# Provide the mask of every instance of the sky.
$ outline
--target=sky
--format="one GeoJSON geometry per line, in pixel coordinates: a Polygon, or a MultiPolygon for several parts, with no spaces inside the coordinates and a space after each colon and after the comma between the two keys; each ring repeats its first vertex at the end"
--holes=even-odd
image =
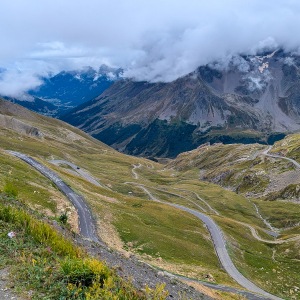
{"type": "Polygon", "coordinates": [[[0,94],[20,98],[30,89],[36,88],[43,83],[40,77],[45,77],[63,70],[79,69],[86,66],[91,66],[97,69],[101,64],[125,68],[124,76],[137,80],[158,81],[171,81],[194,70],[199,66],[218,60],[224,61],[237,54],[253,54],[262,49],[272,49],[280,47],[288,51],[299,51],[300,43],[300,0],[295,0],[181,0],[39,0],[0,0],[1,17],[0,22],[0,94]]]}

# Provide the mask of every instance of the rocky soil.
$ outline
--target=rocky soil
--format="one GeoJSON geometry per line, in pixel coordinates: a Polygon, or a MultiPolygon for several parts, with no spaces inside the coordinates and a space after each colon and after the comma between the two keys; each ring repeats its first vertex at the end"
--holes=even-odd
{"type": "Polygon", "coordinates": [[[92,255],[102,260],[106,261],[107,265],[116,270],[116,271],[121,277],[132,281],[133,285],[139,290],[143,290],[147,284],[150,288],[154,288],[158,284],[165,283],[166,285],[165,289],[170,293],[167,299],[176,299],[180,300],[187,299],[191,299],[196,300],[200,299],[207,300],[214,298],[204,295],[193,288],[185,284],[173,277],[155,269],[133,256],[127,257],[107,247],[85,240],[78,236],[75,240],[86,249],[92,255]]]}
{"type": "Polygon", "coordinates": [[[17,296],[14,290],[14,288],[10,281],[9,280],[9,269],[7,268],[0,270],[0,299],[3,300],[22,300],[25,298],[20,298],[20,296],[17,296]]]}

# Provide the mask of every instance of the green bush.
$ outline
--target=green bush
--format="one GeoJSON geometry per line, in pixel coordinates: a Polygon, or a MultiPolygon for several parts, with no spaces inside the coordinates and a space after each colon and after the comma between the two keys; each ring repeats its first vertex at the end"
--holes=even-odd
{"type": "Polygon", "coordinates": [[[72,257],[77,257],[81,256],[82,251],[78,248],[73,245],[71,241],[69,241],[61,235],[54,229],[48,224],[38,220],[29,215],[27,212],[15,208],[10,206],[5,206],[0,203],[0,219],[6,222],[10,222],[15,224],[19,228],[25,230],[26,233],[33,237],[34,240],[39,243],[44,244],[51,247],[53,251],[54,251],[61,255],[66,255],[72,257]]]}
{"type": "Polygon", "coordinates": [[[60,215],[58,219],[60,223],[65,224],[63,225],[67,224],[68,218],[67,214],[65,211],[64,213],[60,215]]]}

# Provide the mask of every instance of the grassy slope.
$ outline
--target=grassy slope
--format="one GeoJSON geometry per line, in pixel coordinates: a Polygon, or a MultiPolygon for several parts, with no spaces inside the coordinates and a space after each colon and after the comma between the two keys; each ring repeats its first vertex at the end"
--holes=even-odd
{"type": "Polygon", "coordinates": [[[292,242],[280,245],[275,245],[264,243],[258,243],[253,237],[250,232],[245,231],[241,235],[241,227],[229,220],[216,218],[216,220],[225,232],[230,242],[229,246],[230,252],[234,259],[236,265],[247,278],[255,278],[256,283],[272,293],[276,294],[288,299],[293,296],[297,299],[300,296],[297,288],[300,280],[299,246],[299,242],[292,242]]]}
{"type": "Polygon", "coordinates": [[[28,165],[20,163],[20,160],[13,157],[5,152],[1,151],[0,158],[1,169],[0,170],[0,186],[2,187],[9,183],[11,185],[16,187],[18,191],[18,195],[20,199],[27,199],[28,203],[31,207],[39,208],[40,207],[53,213],[57,213],[57,204],[53,199],[58,196],[57,190],[53,187],[52,183],[38,172],[32,170],[32,168],[28,165]]]}
{"type": "MultiPolygon", "coordinates": [[[[20,151],[33,156],[53,169],[76,190],[85,196],[93,210],[95,216],[100,222],[113,225],[113,236],[123,242],[123,248],[138,253],[153,264],[167,268],[172,271],[202,279],[209,273],[220,283],[235,284],[222,270],[215,255],[208,233],[201,222],[188,214],[161,204],[151,203],[145,193],[135,185],[124,183],[134,181],[148,187],[151,192],[161,199],[200,209],[196,204],[205,207],[204,203],[198,199],[192,191],[198,194],[224,217],[216,218],[220,225],[226,232],[230,242],[229,246],[236,261],[243,271],[250,275],[251,279],[258,282],[262,287],[284,295],[292,289],[294,282],[289,283],[282,289],[279,279],[273,278],[274,287],[270,287],[267,283],[271,269],[261,271],[257,277],[258,266],[240,254],[247,246],[247,241],[244,237],[249,235],[249,230],[243,226],[236,227],[235,220],[255,225],[258,229],[266,227],[257,216],[253,205],[242,196],[223,189],[216,185],[198,181],[198,170],[188,168],[182,171],[165,170],[163,166],[143,159],[123,155],[62,122],[38,116],[38,120],[33,117],[25,115],[22,120],[27,123],[31,123],[43,133],[43,138],[36,138],[19,134],[14,131],[5,129],[0,130],[0,148],[20,151]],[[46,162],[49,158],[65,159],[87,170],[107,188],[97,187],[78,176],[69,172],[69,168],[54,166],[46,162]],[[137,172],[141,177],[136,181],[132,175],[132,165],[140,163],[144,165],[137,172]]],[[[25,163],[16,160],[1,152],[0,156],[6,169],[0,174],[3,183],[7,180],[15,181],[9,174],[10,167],[16,179],[20,176],[24,176],[24,192],[20,192],[19,199],[30,206],[37,202],[46,209],[50,209],[51,193],[56,191],[47,180],[30,169],[25,163]],[[36,200],[29,188],[31,181],[47,188],[49,194],[36,200]],[[27,173],[32,175],[25,178],[27,173]]],[[[261,255],[260,262],[268,262],[272,256],[271,247],[281,254],[281,246],[267,246],[250,237],[251,245],[247,248],[250,255],[261,255]]],[[[286,276],[300,279],[295,274],[297,263],[291,264],[289,259],[279,263],[274,262],[276,269],[285,271],[286,276]]],[[[207,156],[203,161],[207,160],[218,169],[224,162],[218,164],[213,155],[219,155],[215,153],[207,156]]],[[[260,146],[250,145],[250,154],[261,150],[260,146]]],[[[296,250],[295,242],[285,245],[296,250]]],[[[292,258],[297,250],[288,252],[292,258]]],[[[246,147],[239,152],[247,155],[246,147]]],[[[264,202],[258,203],[262,210],[264,202]]],[[[268,216],[269,210],[262,211],[268,216]]],[[[106,233],[100,230],[104,238],[106,233]]],[[[52,202],[53,211],[56,205],[52,202]]],[[[230,147],[227,153],[231,154],[230,147]]]]}
{"type": "MultiPolygon", "coordinates": [[[[103,263],[91,257],[81,249],[73,245],[69,239],[59,233],[50,225],[27,212],[23,205],[18,205],[14,199],[2,193],[0,197],[0,244],[1,248],[0,259],[0,268],[8,267],[15,285],[16,291],[20,292],[24,297],[28,296],[31,299],[105,299],[133,299],[137,300],[158,299],[154,297],[154,291],[142,292],[136,291],[131,284],[121,279],[103,263]],[[14,231],[16,236],[10,239],[6,234],[10,231],[14,231]]],[[[165,299],[166,294],[159,286],[157,290],[162,297],[159,299],[165,299]]]]}
{"type": "MultiPolygon", "coordinates": [[[[283,228],[293,226],[299,223],[300,206],[292,203],[291,200],[299,199],[300,193],[300,187],[296,179],[295,183],[289,184],[289,178],[299,178],[299,173],[293,164],[284,160],[276,159],[265,157],[262,153],[266,147],[258,144],[250,145],[225,145],[219,144],[208,147],[204,147],[181,155],[167,166],[180,170],[188,172],[194,172],[195,175],[241,194],[253,198],[260,209],[263,216],[271,221],[275,227],[283,228]],[[272,188],[265,190],[274,181],[279,181],[284,177],[286,184],[279,188],[275,191],[271,190],[278,187],[274,183],[272,188]],[[284,201],[270,203],[262,200],[286,200],[284,201]],[[285,207],[276,212],[276,208],[285,207]]],[[[292,139],[292,149],[297,148],[295,136],[292,138],[287,137],[285,143],[292,139]]],[[[274,151],[278,151],[278,146],[285,142],[279,142],[274,146],[274,151]]],[[[298,148],[300,144],[300,141],[298,141],[298,148]]],[[[288,150],[290,146],[285,146],[288,150]]]]}
{"type": "Polygon", "coordinates": [[[281,176],[281,174],[295,169],[292,163],[287,162],[280,160],[273,160],[261,154],[267,147],[259,144],[247,145],[242,145],[238,144],[226,145],[218,144],[207,147],[200,148],[193,151],[182,154],[174,161],[170,163],[170,167],[174,167],[181,170],[188,170],[194,167],[201,170],[201,177],[205,180],[211,181],[242,194],[251,193],[261,197],[264,194],[265,190],[273,178],[271,176],[281,176]]]}

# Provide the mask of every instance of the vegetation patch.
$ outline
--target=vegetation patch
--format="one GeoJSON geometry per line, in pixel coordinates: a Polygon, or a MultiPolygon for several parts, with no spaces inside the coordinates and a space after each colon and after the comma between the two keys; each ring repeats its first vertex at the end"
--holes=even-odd
{"type": "MultiPolygon", "coordinates": [[[[300,204],[287,201],[259,201],[253,200],[259,206],[259,210],[263,217],[267,219],[274,227],[284,230],[284,229],[292,227],[299,224],[300,220],[300,204]]],[[[298,235],[300,232],[298,230],[298,235]]]]}
{"type": "Polygon", "coordinates": [[[48,224],[32,216],[24,210],[5,204],[2,199],[7,196],[2,194],[0,198],[0,244],[1,248],[0,259],[0,267],[10,266],[11,270],[11,280],[15,283],[16,289],[26,294],[26,291],[31,294],[31,299],[87,299],[161,299],[165,299],[167,292],[160,287],[155,290],[147,289],[143,292],[135,290],[132,285],[119,277],[102,262],[93,258],[88,256],[83,250],[73,245],[73,243],[60,234],[48,224]],[[14,232],[14,237],[8,237],[8,232],[14,232]]]}

